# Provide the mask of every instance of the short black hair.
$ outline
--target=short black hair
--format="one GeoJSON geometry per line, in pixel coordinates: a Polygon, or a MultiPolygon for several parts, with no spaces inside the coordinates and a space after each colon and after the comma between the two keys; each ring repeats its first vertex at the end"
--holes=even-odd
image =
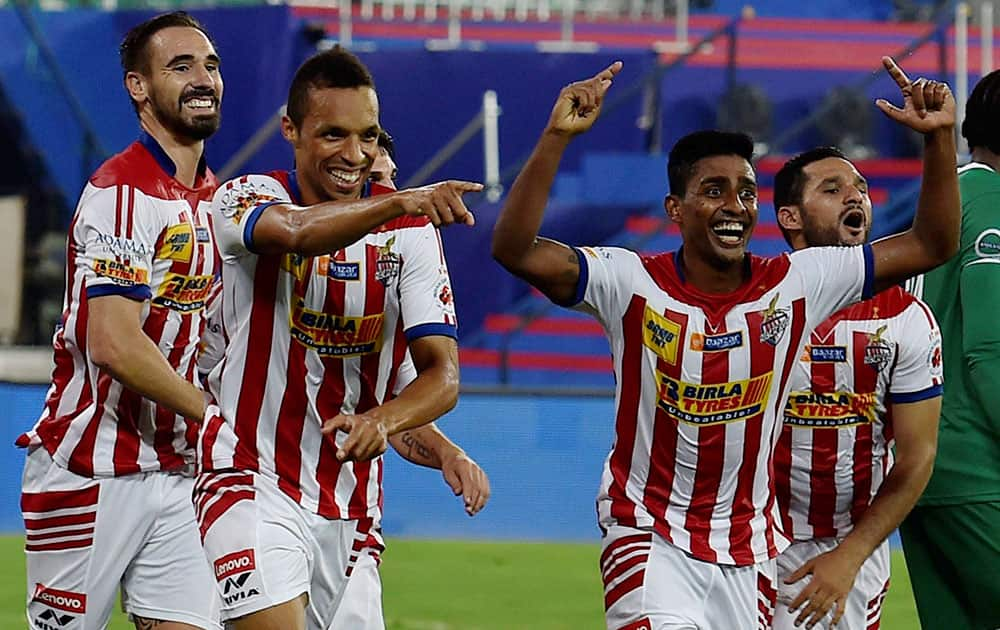
{"type": "Polygon", "coordinates": [[[967,140],[970,149],[979,146],[985,147],[994,153],[1000,154],[1000,69],[986,75],[975,86],[966,103],[965,116],[961,129],[962,136],[967,140]]]}
{"type": "Polygon", "coordinates": [[[390,158],[395,162],[395,154],[396,156],[394,141],[393,137],[384,129],[380,129],[377,141],[378,147],[384,150],[390,158]]]}
{"type": "MultiPolygon", "coordinates": [[[[804,168],[810,164],[828,158],[839,158],[850,161],[848,157],[836,147],[828,146],[814,148],[801,153],[790,159],[779,169],[774,178],[774,196],[773,201],[776,215],[781,207],[801,204],[806,179],[804,168]]],[[[791,245],[790,236],[779,221],[779,227],[786,241],[791,245]]]]}
{"type": "Polygon", "coordinates": [[[297,128],[305,118],[309,89],[375,87],[373,78],[367,68],[358,57],[338,45],[328,50],[315,54],[302,63],[296,72],[290,85],[287,103],[287,115],[297,128]]]}
{"type": "Polygon", "coordinates": [[[215,47],[215,43],[203,25],[191,15],[183,11],[176,11],[158,15],[135,26],[126,33],[119,47],[120,62],[123,70],[123,76],[134,71],[145,73],[149,72],[149,59],[146,48],[148,43],[152,36],[164,29],[172,27],[187,27],[194,28],[202,32],[215,47]]]}
{"type": "Polygon", "coordinates": [[[693,171],[695,163],[704,158],[720,155],[737,155],[750,162],[753,156],[754,144],[751,138],[743,133],[712,130],[702,130],[687,135],[678,140],[670,151],[667,168],[670,193],[682,197],[686,194],[687,183],[693,171]]]}

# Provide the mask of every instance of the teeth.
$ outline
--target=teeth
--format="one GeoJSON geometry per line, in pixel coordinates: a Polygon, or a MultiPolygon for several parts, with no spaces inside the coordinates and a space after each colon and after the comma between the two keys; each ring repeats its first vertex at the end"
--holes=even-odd
{"type": "Polygon", "coordinates": [[[209,108],[213,106],[213,100],[205,98],[194,98],[187,101],[186,100],[186,104],[191,107],[200,108],[209,108]]]}
{"type": "Polygon", "coordinates": [[[360,171],[352,171],[332,170],[328,171],[331,176],[340,183],[347,185],[352,185],[357,183],[360,179],[360,171]]]}
{"type": "Polygon", "coordinates": [[[744,227],[742,223],[735,221],[725,221],[712,226],[712,229],[719,239],[721,241],[726,244],[738,244],[742,239],[744,231],[744,227]]]}

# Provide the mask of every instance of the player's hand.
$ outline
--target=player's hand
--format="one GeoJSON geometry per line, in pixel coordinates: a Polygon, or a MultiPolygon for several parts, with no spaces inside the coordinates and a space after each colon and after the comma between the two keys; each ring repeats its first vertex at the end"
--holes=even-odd
{"type": "Polygon", "coordinates": [[[490,495],[490,482],[484,470],[461,450],[457,450],[442,459],[442,473],[446,482],[451,488],[455,495],[462,495],[466,512],[472,517],[486,505],[490,495]]]}
{"type": "Polygon", "coordinates": [[[388,444],[388,431],[383,421],[371,414],[340,414],[335,417],[326,421],[321,430],[325,435],[340,431],[347,433],[347,438],[337,451],[336,456],[339,461],[366,461],[378,456],[386,451],[388,444]]]}
{"type": "Polygon", "coordinates": [[[622,62],[617,61],[589,79],[570,84],[561,90],[551,113],[546,131],[572,137],[589,130],[599,116],[605,95],[612,84],[614,78],[622,68],[622,62]]]}
{"type": "Polygon", "coordinates": [[[463,193],[483,191],[483,184],[457,180],[449,180],[417,188],[400,191],[394,194],[404,213],[413,216],[427,216],[436,228],[455,224],[475,225],[474,215],[467,209],[462,198],[463,193]]]}
{"type": "Polygon", "coordinates": [[[791,613],[799,612],[795,622],[796,626],[806,623],[806,628],[811,628],[825,617],[833,607],[832,622],[834,626],[839,622],[845,611],[847,597],[852,588],[857,574],[860,568],[859,564],[837,549],[833,549],[815,557],[786,578],[785,583],[791,584],[811,575],[810,581],[788,607],[791,613]]]}
{"type": "Polygon", "coordinates": [[[956,104],[949,87],[946,83],[921,78],[911,81],[900,67],[889,57],[883,57],[882,62],[887,71],[899,87],[903,97],[903,107],[899,108],[884,99],[879,99],[875,102],[878,108],[895,121],[923,134],[927,134],[940,129],[952,130],[956,120],[956,104]]]}

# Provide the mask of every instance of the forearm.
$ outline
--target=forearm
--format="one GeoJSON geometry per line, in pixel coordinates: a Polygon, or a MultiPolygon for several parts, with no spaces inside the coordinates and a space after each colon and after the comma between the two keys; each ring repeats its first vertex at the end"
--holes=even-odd
{"type": "Polygon", "coordinates": [[[940,262],[944,262],[958,251],[961,221],[961,204],[959,194],[956,158],[956,147],[953,127],[944,127],[924,135],[923,169],[919,199],[911,230],[926,250],[933,253],[940,262]]]}
{"type": "Polygon", "coordinates": [[[99,366],[127,388],[182,416],[200,421],[204,415],[205,401],[204,392],[178,374],[170,365],[164,356],[150,338],[140,333],[119,341],[116,348],[106,349],[99,366]]]}
{"type": "Polygon", "coordinates": [[[426,425],[451,410],[457,402],[459,380],[456,360],[453,364],[444,363],[430,367],[418,373],[417,378],[413,381],[394,399],[385,403],[371,412],[383,420],[390,438],[399,433],[426,425]]]}
{"type": "Polygon", "coordinates": [[[899,461],[895,464],[879,489],[874,499],[852,530],[838,546],[839,551],[847,554],[860,566],[904,519],[914,506],[928,483],[933,467],[934,453],[913,462],[899,461]]]}
{"type": "Polygon", "coordinates": [[[493,257],[508,269],[516,273],[519,261],[534,245],[539,232],[552,185],[563,154],[570,140],[568,135],[547,131],[542,134],[527,162],[515,181],[494,227],[493,242],[493,257]]]}
{"type": "Polygon", "coordinates": [[[405,430],[390,437],[389,440],[394,449],[404,458],[410,462],[419,465],[440,470],[446,456],[461,452],[458,446],[449,440],[434,423],[430,423],[413,429],[405,430]]]}
{"type": "Polygon", "coordinates": [[[261,222],[270,221],[272,225],[264,226],[259,223],[254,232],[255,248],[262,253],[295,253],[305,256],[316,256],[339,250],[353,243],[378,226],[404,214],[402,206],[394,201],[395,195],[381,195],[374,197],[348,202],[341,201],[320,203],[303,210],[284,205],[265,209],[265,213],[271,215],[262,217],[261,222]]]}

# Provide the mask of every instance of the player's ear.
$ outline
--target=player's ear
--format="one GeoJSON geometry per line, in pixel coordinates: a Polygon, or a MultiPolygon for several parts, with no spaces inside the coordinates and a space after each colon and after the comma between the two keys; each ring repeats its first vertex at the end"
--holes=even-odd
{"type": "Polygon", "coordinates": [[[776,214],[779,225],[786,231],[802,231],[803,225],[800,206],[795,205],[788,205],[779,207],[776,214]]]}
{"type": "Polygon", "coordinates": [[[281,131],[284,138],[290,143],[295,144],[298,139],[298,129],[294,123],[286,113],[282,118],[281,123],[281,131]]]}
{"type": "Polygon", "coordinates": [[[124,80],[124,85],[131,99],[138,104],[145,102],[148,98],[148,93],[146,79],[137,72],[131,71],[126,73],[124,80]]]}
{"type": "Polygon", "coordinates": [[[665,196],[664,203],[664,207],[668,218],[673,222],[678,224],[682,224],[681,204],[681,200],[677,195],[672,194],[665,196]]]}

